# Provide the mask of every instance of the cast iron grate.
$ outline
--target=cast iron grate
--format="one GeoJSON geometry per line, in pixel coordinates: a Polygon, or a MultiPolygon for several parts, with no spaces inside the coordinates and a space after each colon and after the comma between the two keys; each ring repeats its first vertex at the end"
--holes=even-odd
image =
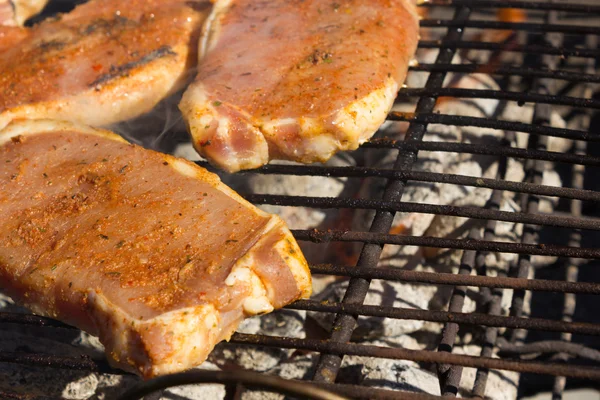
{"type": "MultiPolygon", "coordinates": [[[[388,181],[381,198],[355,198],[249,194],[244,197],[257,204],[324,209],[375,210],[369,231],[333,230],[294,230],[297,240],[318,243],[362,243],[356,265],[320,264],[310,266],[313,273],[349,278],[349,285],[341,302],[298,301],[287,308],[335,314],[333,326],[326,338],[293,338],[236,333],[230,341],[235,344],[273,347],[320,353],[312,379],[315,385],[349,397],[372,398],[438,398],[428,395],[336,383],[344,356],[357,355],[384,359],[411,360],[436,371],[442,396],[458,395],[463,368],[478,369],[471,390],[462,396],[484,397],[490,369],[549,375],[553,379],[520,391],[553,390],[555,398],[560,398],[568,382],[600,382],[600,360],[595,356],[600,345],[600,320],[574,321],[575,307],[580,296],[600,295],[599,275],[586,274],[587,282],[577,282],[580,269],[597,269],[600,258],[600,246],[595,246],[600,228],[599,208],[600,192],[593,182],[600,158],[591,150],[600,139],[592,127],[600,102],[595,95],[600,78],[597,69],[600,5],[545,1],[439,0],[421,5],[429,10],[439,6],[453,12],[451,20],[423,19],[423,32],[445,30],[442,40],[421,40],[419,49],[438,49],[436,62],[416,65],[410,70],[429,73],[424,88],[401,89],[397,100],[417,99],[414,113],[390,112],[389,120],[409,123],[403,140],[380,138],[363,145],[363,152],[386,149],[398,152],[393,168],[270,165],[247,174],[323,176],[353,179],[380,178],[388,181]],[[351,340],[359,315],[444,323],[437,349],[419,350],[361,344],[351,340]],[[413,170],[421,151],[494,156],[502,166],[511,158],[524,161],[526,173],[523,182],[505,181],[501,167],[495,179],[413,170]],[[454,288],[445,311],[368,305],[363,304],[372,279],[429,285],[450,285],[454,288]],[[404,245],[463,250],[458,273],[424,272],[381,266],[380,259],[384,245],[404,245]],[[457,216],[483,221],[483,225],[471,229],[465,238],[399,235],[389,233],[396,212],[457,216]],[[495,99],[503,102],[534,103],[533,119],[527,122],[435,113],[434,108],[440,98],[495,99]],[[436,182],[490,189],[490,196],[484,207],[427,204],[402,201],[407,182],[436,182]],[[517,132],[530,134],[526,148],[496,145],[423,141],[430,124],[497,129],[510,138],[517,132]],[[523,311],[526,292],[539,293],[550,292],[562,296],[560,318],[535,317],[523,311]],[[444,87],[448,73],[474,74],[483,71],[501,82],[502,90],[444,87]],[[452,353],[459,329],[473,325],[482,329],[480,356],[452,353]],[[534,279],[531,257],[535,255],[560,257],[552,279],[534,279]],[[479,18],[486,13],[507,7],[528,10],[528,22],[487,21],[479,18]],[[491,253],[513,253],[519,256],[509,269],[488,275],[485,256],[491,253]],[[499,241],[494,227],[501,221],[523,224],[523,233],[517,242],[499,241]],[[484,31],[493,29],[513,32],[503,43],[462,39],[467,31],[484,31]],[[542,185],[542,174],[549,161],[568,172],[562,187],[542,185]],[[492,53],[488,63],[453,64],[456,54],[467,50],[492,53]],[[519,193],[523,212],[500,211],[503,192],[519,193]],[[463,312],[465,293],[470,286],[480,288],[481,300],[476,312],[463,312]],[[577,122],[568,128],[552,126],[551,114],[556,107],[567,110],[565,118],[577,122]],[[560,198],[558,211],[551,215],[538,212],[542,196],[560,198]],[[547,138],[558,137],[574,141],[570,152],[550,151],[547,138]],[[514,291],[509,315],[501,315],[501,298],[506,291],[514,291]],[[521,65],[493,62],[508,53],[523,56],[521,65]],[[560,232],[560,241],[552,245],[547,233],[560,232]],[[515,81],[528,83],[528,91],[514,90],[515,81]],[[547,331],[561,334],[550,339],[541,339],[547,331]],[[501,357],[491,357],[501,345],[501,357]],[[526,338],[529,331],[535,334],[533,341],[526,338]]],[[[90,359],[15,352],[0,354],[0,362],[120,374],[105,363],[90,359]]],[[[185,377],[166,377],[156,386],[143,386],[127,395],[139,396],[146,390],[188,382],[216,381],[226,383],[229,398],[240,398],[252,378],[199,373],[185,377]]],[[[58,322],[42,317],[0,312],[1,323],[72,329],[58,322]]],[[[259,386],[282,390],[279,382],[260,381],[259,386]]],[[[290,385],[286,393],[294,393],[298,386],[290,385]]],[[[304,396],[321,395],[315,391],[304,396]]]]}

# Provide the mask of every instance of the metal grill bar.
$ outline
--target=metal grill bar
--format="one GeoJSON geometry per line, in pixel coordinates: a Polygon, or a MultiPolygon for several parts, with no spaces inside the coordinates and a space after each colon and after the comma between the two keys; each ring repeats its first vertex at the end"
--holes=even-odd
{"type": "MultiPolygon", "coordinates": [[[[589,190],[583,190],[560,187],[552,187],[534,183],[506,181],[460,175],[415,171],[406,172],[389,169],[377,169],[357,167],[329,167],[325,169],[321,167],[313,167],[318,170],[321,169],[324,176],[357,177],[378,177],[392,179],[401,179],[405,181],[415,181],[458,185],[494,189],[522,193],[533,194],[552,197],[557,197],[599,202],[600,200],[600,193],[589,190]]],[[[307,172],[312,171],[306,168],[295,169],[295,166],[279,166],[283,168],[277,168],[278,174],[285,170],[289,171],[294,170],[298,172],[293,175],[314,175],[307,172]]]]}
{"type": "Polygon", "coordinates": [[[406,236],[383,234],[370,232],[344,231],[335,231],[329,230],[325,231],[315,230],[293,230],[294,236],[299,240],[311,241],[317,243],[337,241],[346,242],[358,242],[381,245],[387,244],[469,250],[476,250],[493,252],[566,257],[592,259],[600,259],[600,248],[578,248],[563,246],[540,244],[532,244],[497,242],[491,242],[482,240],[462,239],[452,239],[418,236],[406,236]]]}
{"type": "MultiPolygon", "coordinates": [[[[450,396],[456,396],[459,390],[462,371],[462,365],[455,366],[445,363],[437,363],[437,371],[441,394],[445,397],[450,396]]],[[[459,328],[458,321],[452,319],[444,325],[437,350],[441,354],[451,354],[459,328]]],[[[448,310],[453,314],[460,314],[463,308],[466,295],[466,287],[462,286],[455,286],[453,290],[448,307],[448,310]]],[[[464,251],[462,256],[458,274],[464,276],[470,275],[474,268],[476,253],[475,251],[464,251]]],[[[470,238],[477,239],[480,237],[478,230],[473,229],[469,235],[470,238]]]]}
{"type": "MultiPolygon", "coordinates": [[[[362,167],[317,167],[294,165],[272,165],[253,172],[242,172],[241,174],[261,173],[266,174],[299,175],[358,178],[375,177],[408,181],[416,181],[477,187],[502,190],[515,192],[535,194],[552,197],[558,197],[590,201],[600,201],[600,193],[594,191],[542,185],[523,182],[504,181],[500,180],[459,175],[418,171],[400,171],[392,169],[382,169],[362,167]]],[[[538,150],[538,154],[547,152],[538,150]]]]}
{"type": "Polygon", "coordinates": [[[409,122],[413,120],[418,121],[425,121],[426,123],[459,126],[479,127],[499,130],[520,132],[550,136],[561,137],[566,139],[583,140],[590,142],[596,142],[600,141],[600,135],[591,135],[588,131],[583,131],[545,126],[533,125],[519,122],[495,120],[496,119],[446,115],[440,114],[423,114],[415,115],[403,113],[390,113],[390,119],[392,120],[409,122]]]}
{"type": "MultiPolygon", "coordinates": [[[[358,315],[371,316],[407,320],[417,320],[444,323],[451,323],[484,326],[513,328],[557,332],[564,332],[600,336],[600,328],[597,324],[557,321],[542,319],[507,317],[496,315],[490,315],[474,313],[464,313],[452,310],[449,312],[378,306],[335,303],[323,303],[316,301],[303,300],[286,307],[290,309],[358,315]]],[[[462,291],[466,293],[466,287],[460,287],[462,291]]]]}
{"type": "Polygon", "coordinates": [[[489,21],[470,20],[463,23],[461,21],[449,20],[433,20],[425,19],[420,21],[420,27],[443,28],[473,28],[502,30],[523,31],[533,33],[546,33],[553,32],[558,33],[579,35],[596,34],[600,34],[600,28],[589,26],[580,26],[556,24],[533,23],[527,22],[511,22],[489,21]]]}
{"type": "Polygon", "coordinates": [[[267,346],[314,351],[324,354],[367,356],[388,359],[408,360],[417,362],[458,365],[466,367],[483,368],[560,376],[596,380],[600,379],[600,368],[570,364],[566,365],[521,360],[517,361],[492,358],[487,359],[480,357],[422,350],[411,350],[400,348],[390,348],[352,343],[343,343],[331,341],[308,339],[285,338],[259,335],[250,335],[237,333],[232,336],[231,342],[238,344],[246,344],[256,346],[267,346]]]}
{"type": "Polygon", "coordinates": [[[559,105],[581,108],[587,108],[600,109],[600,101],[592,99],[585,99],[573,97],[534,93],[513,92],[482,89],[442,88],[404,88],[398,94],[398,99],[413,97],[433,96],[438,97],[491,99],[515,101],[521,104],[529,103],[559,105]]]}
{"type": "Polygon", "coordinates": [[[485,155],[504,157],[509,157],[519,159],[532,159],[556,162],[556,163],[577,164],[589,166],[600,166],[600,157],[596,157],[592,155],[582,155],[545,151],[529,150],[510,147],[501,147],[494,145],[482,145],[466,143],[440,142],[428,142],[408,143],[400,141],[385,139],[377,139],[363,145],[366,148],[395,148],[401,150],[419,151],[422,150],[427,151],[446,152],[485,155]]]}
{"type": "MultiPolygon", "coordinates": [[[[573,294],[566,293],[564,297],[563,314],[562,321],[567,322],[571,322],[575,311],[576,301],[576,296],[573,294]]],[[[567,282],[576,282],[578,275],[579,260],[569,259],[565,276],[567,282]]],[[[566,377],[557,377],[554,382],[553,393],[554,398],[561,397],[566,385],[566,377]]],[[[583,180],[584,166],[574,166],[573,171],[573,180],[572,184],[576,187],[583,187],[583,180]]],[[[571,233],[571,237],[569,241],[569,245],[575,247],[580,247],[582,235],[578,230],[571,233]]],[[[576,216],[581,216],[581,210],[582,206],[580,201],[573,200],[571,204],[571,213],[576,216]]],[[[565,342],[570,342],[572,337],[572,333],[563,332],[560,339],[565,342]]],[[[576,152],[585,154],[586,148],[586,144],[582,142],[578,144],[576,152]]],[[[561,360],[566,362],[569,358],[567,354],[563,353],[560,357],[561,360]]]]}
{"type": "Polygon", "coordinates": [[[354,399],[383,400],[398,400],[399,398],[403,400],[438,400],[442,399],[441,397],[420,393],[416,393],[400,391],[393,391],[369,387],[336,383],[314,382],[316,386],[336,392],[354,399]]]}
{"type": "MultiPolygon", "coordinates": [[[[501,303],[503,295],[503,290],[497,288],[492,291],[486,288],[481,290],[482,297],[487,298],[491,297],[491,301],[487,305],[487,312],[489,316],[493,318],[501,315],[501,303]]],[[[499,331],[494,327],[487,327],[485,332],[481,349],[480,356],[488,358],[493,356],[494,345],[499,331]]],[[[477,369],[475,381],[473,387],[473,395],[480,397],[484,397],[489,373],[489,369],[477,369]]],[[[479,274],[483,275],[487,275],[486,254],[481,252],[476,256],[476,267],[479,274]]],[[[497,224],[495,220],[490,220],[487,224],[484,235],[484,240],[496,240],[496,235],[495,231],[497,224]]],[[[497,191],[492,194],[492,202],[495,207],[499,207],[504,192],[497,191]]],[[[506,277],[507,273],[506,268],[500,268],[497,273],[497,277],[501,278],[506,277]]],[[[500,175],[505,177],[506,171],[506,164],[504,164],[504,168],[500,175]]]]}
{"type": "MultiPolygon", "coordinates": [[[[484,314],[422,310],[403,308],[337,303],[326,303],[309,300],[301,300],[290,305],[285,308],[300,310],[380,317],[408,320],[419,320],[443,323],[451,322],[473,325],[501,327],[557,332],[565,332],[589,335],[600,336],[600,327],[596,324],[547,320],[543,319],[529,319],[512,317],[490,316],[484,314]]],[[[29,318],[22,318],[19,314],[5,313],[0,313],[0,323],[16,323],[26,325],[73,329],[77,329],[48,318],[33,316],[29,318]]],[[[10,360],[15,354],[6,353],[4,360],[10,360]]]]}
{"type": "MultiPolygon", "coordinates": [[[[53,355],[32,354],[7,352],[2,352],[0,355],[0,362],[9,363],[14,363],[38,367],[62,368],[86,371],[99,371],[97,364],[89,357],[82,355],[80,359],[69,357],[64,357],[53,355]]],[[[110,373],[114,371],[110,369],[101,372],[110,373]]]]}
{"type": "Polygon", "coordinates": [[[535,69],[528,67],[513,67],[500,65],[496,66],[485,64],[457,64],[444,67],[434,64],[420,64],[410,68],[411,71],[432,72],[438,72],[444,70],[450,72],[467,74],[482,73],[493,75],[531,77],[555,79],[560,80],[573,81],[579,83],[583,82],[596,83],[600,83],[600,76],[593,74],[588,74],[561,70],[535,69]]]}
{"type": "MultiPolygon", "coordinates": [[[[554,281],[537,279],[533,280],[519,278],[474,276],[463,276],[447,273],[413,271],[394,268],[379,267],[375,269],[371,269],[324,264],[311,266],[311,273],[316,274],[332,275],[370,279],[379,279],[391,281],[398,281],[442,285],[460,285],[478,287],[517,289],[546,292],[557,292],[581,294],[600,294],[600,283],[554,281]]],[[[2,317],[0,312],[0,322],[2,317]]]]}
{"type": "Polygon", "coordinates": [[[244,194],[243,198],[255,204],[265,204],[281,206],[297,206],[322,209],[335,208],[383,210],[393,212],[406,212],[454,216],[486,220],[493,219],[499,221],[534,224],[542,226],[546,226],[592,230],[600,230],[600,220],[575,218],[545,214],[530,214],[501,211],[464,206],[452,206],[428,204],[405,202],[391,202],[363,199],[334,198],[298,196],[270,195],[261,194],[244,194]]]}
{"type": "MultiPolygon", "coordinates": [[[[562,320],[566,322],[572,321],[576,305],[576,295],[571,293],[565,293],[563,305],[562,320]]],[[[577,282],[578,278],[580,261],[575,259],[568,259],[565,274],[565,282],[577,282]]],[[[585,165],[574,165],[572,168],[572,179],[571,186],[575,188],[584,188],[584,181],[585,165]]],[[[567,383],[566,377],[556,377],[554,382],[553,391],[553,398],[561,398],[567,383]]],[[[582,202],[577,200],[572,200],[570,206],[570,211],[573,216],[578,217],[582,217],[582,202]]],[[[571,233],[569,242],[569,246],[576,247],[581,247],[582,233],[576,230],[571,233]]],[[[575,154],[584,156],[587,152],[587,143],[583,142],[579,142],[575,144],[575,154]]],[[[579,124],[584,127],[590,126],[591,116],[588,111],[580,117],[579,124]]],[[[587,36],[586,41],[587,47],[597,47],[598,41],[596,37],[592,36],[587,36]]],[[[572,334],[568,333],[561,333],[561,339],[566,345],[571,343],[572,338],[572,334]]],[[[587,73],[595,72],[594,63],[593,59],[588,61],[585,69],[587,73]]],[[[592,97],[593,93],[589,85],[586,85],[583,91],[583,97],[592,97]]],[[[569,358],[570,353],[560,353],[559,359],[566,362],[569,358]]],[[[578,353],[578,356],[592,354],[595,352],[586,351],[578,353]]],[[[553,346],[554,351],[558,350],[557,346],[553,346]]],[[[600,356],[597,360],[600,361],[600,356]]]]}
{"type": "MultiPolygon", "coordinates": [[[[501,356],[516,356],[536,354],[547,355],[563,354],[567,356],[573,356],[597,362],[600,362],[600,351],[585,346],[558,340],[540,341],[524,344],[514,344],[510,343],[503,338],[499,338],[497,345],[501,351],[497,353],[501,356]]],[[[552,357],[552,359],[566,362],[560,357],[552,357]]]]}
{"type": "Polygon", "coordinates": [[[447,40],[437,40],[433,41],[425,40],[419,41],[419,48],[424,49],[430,49],[447,48],[472,50],[497,51],[536,54],[547,54],[565,57],[571,57],[594,58],[600,56],[600,50],[592,49],[558,48],[549,46],[539,45],[525,45],[513,44],[507,45],[503,43],[490,42],[447,40]]]}
{"type": "MultiPolygon", "coordinates": [[[[457,396],[462,374],[462,367],[456,366],[450,367],[446,365],[438,365],[438,377],[442,394],[450,396],[457,396]]],[[[474,267],[478,275],[485,276],[485,261],[484,253],[468,252],[464,252],[458,275],[470,275],[474,267]]],[[[437,351],[452,352],[453,348],[459,328],[460,321],[453,320],[445,324],[437,351]]],[[[461,312],[464,306],[464,300],[468,289],[464,286],[454,286],[453,293],[448,308],[452,311],[461,312]]],[[[487,203],[491,210],[497,211],[503,199],[503,192],[495,190],[487,203]]],[[[487,224],[483,239],[489,241],[496,239],[493,233],[497,222],[491,219],[487,224]]],[[[505,158],[500,164],[497,173],[497,177],[501,179],[505,177],[507,166],[505,158]]],[[[469,238],[476,239],[480,238],[480,234],[478,229],[472,229],[469,238]]],[[[514,139],[513,135],[507,135],[507,137],[503,142],[504,147],[509,146],[511,141],[508,137],[514,139]]],[[[482,288],[481,293],[484,298],[488,292],[482,288]]],[[[484,357],[491,357],[491,354],[480,354],[484,357]]],[[[482,352],[486,350],[482,348],[482,352]]]]}
{"type": "Polygon", "coordinates": [[[584,13],[588,14],[593,13],[600,14],[600,6],[579,4],[572,4],[537,1],[527,1],[511,0],[508,2],[501,0],[428,0],[422,4],[423,7],[444,6],[476,6],[478,9],[483,8],[503,8],[520,9],[556,11],[575,12],[584,13]]]}
{"type": "MultiPolygon", "coordinates": [[[[551,107],[546,103],[536,103],[532,120],[532,125],[538,125],[551,126],[551,107]]],[[[531,268],[531,255],[520,255],[517,267],[511,272],[520,278],[528,278],[530,273],[535,274],[535,270],[531,268]]],[[[510,310],[510,315],[519,317],[523,314],[525,291],[516,290],[513,294],[510,310]]],[[[530,161],[528,171],[529,179],[536,184],[541,184],[545,167],[544,163],[540,161],[530,161]]],[[[538,242],[539,227],[525,224],[522,243],[531,244],[538,242]]],[[[543,95],[551,95],[553,91],[552,81],[545,79],[535,80],[533,85],[534,91],[543,95]]],[[[534,148],[538,150],[547,150],[548,142],[546,136],[529,136],[528,148],[534,148]]],[[[529,195],[526,198],[526,208],[528,213],[538,213],[540,198],[529,195]]],[[[522,342],[528,332],[520,330],[506,331],[505,335],[513,343],[517,341],[522,342]]],[[[557,61],[555,57],[544,55],[538,61],[537,66],[548,65],[551,69],[556,67],[557,61]]],[[[554,45],[561,45],[564,37],[560,34],[549,34],[544,39],[554,45]]],[[[557,19],[556,11],[550,11],[547,16],[547,21],[550,25],[557,19]]]]}
{"type": "MultiPolygon", "coordinates": [[[[307,339],[288,338],[258,335],[250,335],[237,333],[232,336],[231,343],[305,350],[331,354],[346,355],[368,356],[380,358],[408,360],[427,363],[442,363],[454,365],[461,365],[466,367],[485,368],[561,376],[596,380],[600,379],[600,369],[594,367],[571,365],[552,364],[526,361],[515,361],[492,358],[489,359],[478,357],[428,351],[412,350],[397,348],[387,348],[376,346],[307,339]]],[[[0,362],[13,362],[35,366],[43,365],[49,367],[103,372],[110,373],[115,371],[111,369],[103,371],[102,363],[88,359],[80,359],[69,357],[65,357],[3,353],[0,357],[0,362]]]]}

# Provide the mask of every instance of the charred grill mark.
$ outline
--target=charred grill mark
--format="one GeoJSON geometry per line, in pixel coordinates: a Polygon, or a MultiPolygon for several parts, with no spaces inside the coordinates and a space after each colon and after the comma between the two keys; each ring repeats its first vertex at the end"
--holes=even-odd
{"type": "Polygon", "coordinates": [[[89,35],[98,31],[105,31],[109,32],[115,29],[123,28],[129,26],[136,25],[136,22],[132,20],[122,16],[117,15],[114,19],[109,20],[100,18],[95,20],[81,30],[81,35],[89,35]]]}
{"type": "Polygon", "coordinates": [[[42,42],[39,46],[39,49],[43,52],[54,50],[62,50],[67,44],[68,43],[64,42],[54,39],[56,40],[46,41],[42,42]]]}
{"type": "Polygon", "coordinates": [[[115,16],[115,18],[109,20],[105,19],[97,19],[88,25],[81,29],[79,29],[79,33],[74,40],[66,41],[55,39],[48,41],[43,41],[38,47],[42,52],[46,52],[54,50],[59,51],[63,50],[68,45],[76,45],[79,40],[83,37],[85,37],[95,33],[97,34],[108,33],[112,36],[127,27],[133,26],[137,24],[135,21],[122,16],[115,16]]]}
{"type": "Polygon", "coordinates": [[[170,46],[162,46],[139,59],[119,66],[111,66],[110,71],[107,73],[100,75],[99,77],[89,84],[89,87],[93,87],[104,84],[114,79],[128,76],[129,72],[135,68],[149,63],[157,59],[168,56],[174,56],[178,54],[172,50],[170,46]]]}
{"type": "Polygon", "coordinates": [[[186,5],[196,11],[201,12],[202,12],[211,8],[212,8],[212,4],[207,2],[188,1],[187,3],[186,1],[186,5]]]}

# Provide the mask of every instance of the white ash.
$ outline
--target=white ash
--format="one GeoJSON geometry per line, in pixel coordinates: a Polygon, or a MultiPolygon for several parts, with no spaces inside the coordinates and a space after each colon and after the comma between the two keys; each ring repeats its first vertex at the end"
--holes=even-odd
{"type": "MultiPolygon", "coordinates": [[[[341,367],[339,380],[374,388],[424,393],[434,395],[440,395],[439,383],[437,377],[415,362],[406,360],[379,359],[357,356],[345,356],[341,367]]],[[[414,338],[405,335],[394,338],[393,343],[387,340],[367,342],[363,344],[385,347],[405,348],[417,350],[423,349],[414,338]]]]}
{"type": "MultiPolygon", "coordinates": [[[[427,309],[429,301],[435,294],[437,287],[429,285],[416,285],[390,281],[373,280],[363,304],[369,305],[418,309],[427,309]]],[[[403,334],[417,331],[423,327],[424,321],[414,320],[401,320],[376,317],[362,316],[358,318],[358,325],[353,335],[354,340],[370,340],[382,337],[394,337],[403,334]]],[[[332,284],[322,293],[316,296],[315,299],[325,302],[341,303],[348,286],[348,281],[339,281],[332,284]]],[[[309,312],[310,317],[316,321],[326,330],[331,330],[335,315],[329,313],[309,312]]]]}
{"type": "MultiPolygon", "coordinates": [[[[294,350],[273,347],[247,346],[228,343],[221,343],[215,347],[209,358],[214,363],[223,368],[240,368],[262,372],[275,367],[286,360],[293,354],[294,350]]],[[[283,309],[258,317],[248,319],[241,324],[237,331],[242,333],[300,338],[305,338],[305,327],[306,311],[289,310],[283,309]]]]}
{"type": "MultiPolygon", "coordinates": [[[[266,373],[286,379],[305,380],[311,379],[314,373],[316,364],[318,361],[318,357],[315,353],[310,353],[297,356],[281,362],[281,363],[266,372],[266,373]]],[[[244,400],[282,400],[286,398],[285,396],[280,394],[261,390],[248,390],[243,393],[241,398],[244,400]]]]}
{"type": "MultiPolygon", "coordinates": [[[[515,103],[507,103],[505,112],[503,114],[503,119],[510,121],[529,123],[533,120],[534,110],[534,106],[530,104],[523,105],[521,106],[515,103]]],[[[559,152],[568,152],[571,148],[573,144],[572,140],[559,137],[548,136],[548,151],[559,152]]],[[[555,108],[553,108],[550,115],[550,126],[554,128],[567,128],[567,124],[566,122],[555,108]]],[[[517,147],[526,148],[530,134],[526,133],[519,133],[517,136],[517,147]]]]}
{"type": "Polygon", "coordinates": [[[1,364],[0,369],[3,379],[0,383],[0,391],[17,395],[26,393],[31,400],[47,400],[60,398],[76,400],[85,399],[92,399],[103,400],[114,399],[138,381],[138,379],[130,376],[123,376],[91,373],[79,371],[54,369],[41,367],[6,364],[1,364]]]}
{"type": "MultiPolygon", "coordinates": [[[[225,386],[218,384],[203,384],[201,385],[188,385],[170,388],[158,394],[152,399],[147,396],[145,400],[173,400],[174,398],[183,400],[184,399],[194,400],[199,399],[225,399],[225,386]]],[[[221,369],[217,366],[209,362],[204,362],[201,367],[196,369],[203,370],[211,370],[216,371],[221,369]]]]}
{"type": "MultiPolygon", "coordinates": [[[[497,400],[512,400],[517,398],[517,391],[519,380],[519,373],[510,371],[489,370],[485,393],[486,398],[497,400]]],[[[474,382],[477,370],[474,368],[463,368],[461,383],[461,387],[459,391],[464,397],[470,397],[474,382]]],[[[480,356],[481,350],[480,346],[470,345],[455,346],[452,353],[474,356],[480,356]]],[[[498,358],[494,354],[493,358],[498,358]]]]}

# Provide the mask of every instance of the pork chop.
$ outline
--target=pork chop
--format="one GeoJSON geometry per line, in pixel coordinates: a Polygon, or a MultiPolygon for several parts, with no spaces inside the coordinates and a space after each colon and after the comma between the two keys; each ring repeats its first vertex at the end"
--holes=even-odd
{"type": "Polygon", "coordinates": [[[113,365],[136,373],[146,378],[187,369],[203,362],[216,343],[229,337],[244,317],[268,312],[311,294],[311,278],[305,261],[292,235],[280,218],[257,209],[223,184],[217,176],[187,161],[132,145],[113,133],[70,123],[46,120],[15,121],[0,132],[0,279],[4,292],[37,313],[55,318],[99,336],[113,365]]]}
{"type": "Polygon", "coordinates": [[[181,88],[189,82],[190,70],[196,66],[198,40],[202,24],[210,10],[210,2],[202,0],[177,0],[166,2],[159,0],[91,0],[59,18],[45,21],[31,28],[0,27],[0,128],[16,118],[59,119],[101,126],[132,118],[151,110],[158,102],[181,88]]]}
{"type": "Polygon", "coordinates": [[[0,25],[13,26],[22,26],[26,20],[40,12],[44,8],[48,1],[46,0],[0,0],[0,25]]]}
{"type": "Polygon", "coordinates": [[[418,17],[412,0],[217,0],[204,28],[201,42],[199,71],[196,80],[186,91],[180,105],[197,150],[214,164],[230,172],[258,167],[273,159],[285,159],[307,163],[327,160],[337,151],[354,149],[371,137],[383,122],[407,73],[408,65],[415,52],[418,38],[418,17]]]}

